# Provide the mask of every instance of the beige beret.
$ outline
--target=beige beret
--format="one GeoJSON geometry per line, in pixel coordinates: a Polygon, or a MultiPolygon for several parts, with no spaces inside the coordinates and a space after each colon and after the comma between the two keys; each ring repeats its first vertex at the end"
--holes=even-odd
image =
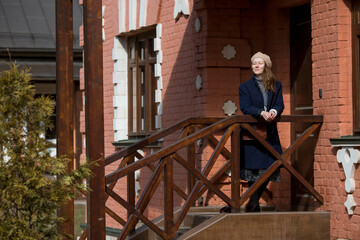
{"type": "Polygon", "coordinates": [[[251,61],[252,63],[254,59],[257,58],[262,58],[267,66],[270,68],[272,67],[272,63],[270,57],[266,54],[259,52],[258,52],[254,54],[251,59],[251,61]]]}

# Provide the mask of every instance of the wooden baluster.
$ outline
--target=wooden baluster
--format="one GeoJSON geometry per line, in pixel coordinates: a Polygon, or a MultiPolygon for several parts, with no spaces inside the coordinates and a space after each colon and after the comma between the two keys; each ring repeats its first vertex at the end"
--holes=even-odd
{"type": "MultiPolygon", "coordinates": [[[[188,145],[187,150],[187,157],[189,164],[195,168],[195,142],[193,143],[188,145]]],[[[188,173],[188,190],[189,194],[191,192],[193,188],[195,183],[195,179],[193,175],[189,172],[188,173]]],[[[188,135],[190,135],[194,133],[195,131],[195,127],[194,125],[187,127],[189,128],[188,135]]],[[[194,204],[192,205],[195,205],[195,201],[194,204]]]]}
{"type": "MultiPolygon", "coordinates": [[[[127,200],[130,205],[134,207],[135,207],[135,174],[136,173],[132,172],[128,174],[127,179],[127,200]]],[[[128,161],[127,163],[128,165],[134,163],[134,156],[130,156],[128,161]]],[[[128,209],[127,214],[127,218],[128,220],[131,214],[130,210],[128,209]]],[[[135,226],[129,231],[131,232],[135,231],[135,226]]]]}
{"type": "Polygon", "coordinates": [[[164,208],[164,212],[165,220],[164,224],[165,230],[168,236],[173,236],[174,226],[174,218],[173,211],[174,213],[173,204],[173,156],[171,156],[167,158],[167,162],[164,169],[164,203],[165,201],[164,208]]]}
{"type": "Polygon", "coordinates": [[[231,172],[231,197],[234,202],[234,206],[233,211],[236,212],[240,212],[240,125],[236,124],[234,129],[232,133],[231,144],[231,153],[232,157],[231,172]]]}

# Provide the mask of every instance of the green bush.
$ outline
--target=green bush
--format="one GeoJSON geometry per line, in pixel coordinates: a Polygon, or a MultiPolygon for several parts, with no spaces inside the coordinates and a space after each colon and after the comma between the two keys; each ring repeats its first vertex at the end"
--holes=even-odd
{"type": "Polygon", "coordinates": [[[47,150],[52,145],[44,138],[46,129],[53,128],[50,117],[54,110],[54,101],[48,97],[42,96],[35,99],[35,90],[31,82],[31,76],[28,69],[24,68],[20,69],[16,63],[9,63],[9,69],[0,73],[0,239],[13,240],[20,240],[61,239],[65,237],[58,230],[59,223],[65,220],[57,216],[56,212],[60,206],[76,196],[73,189],[79,189],[86,190],[82,183],[83,179],[90,177],[91,173],[89,164],[87,162],[77,170],[67,173],[69,158],[65,157],[52,158],[47,150]]]}

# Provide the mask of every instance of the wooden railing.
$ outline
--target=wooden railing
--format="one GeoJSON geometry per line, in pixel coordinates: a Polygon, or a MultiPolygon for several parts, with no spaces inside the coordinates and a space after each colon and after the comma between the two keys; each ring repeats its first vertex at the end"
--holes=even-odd
{"type": "MultiPolygon", "coordinates": [[[[128,213],[126,220],[117,215],[114,211],[105,206],[105,210],[108,215],[124,226],[118,239],[125,239],[127,235],[133,231],[139,220],[150,228],[163,239],[172,239],[179,228],[189,209],[205,191],[212,192],[233,208],[234,211],[239,211],[241,206],[281,165],[292,175],[323,205],[323,198],[291,165],[287,160],[302,143],[322,125],[322,116],[283,116],[276,118],[277,122],[294,122],[308,123],[309,127],[280,155],[248,124],[260,121],[248,115],[240,115],[224,119],[216,118],[193,118],[182,121],[147,138],[107,157],[104,164],[108,165],[120,160],[117,170],[107,175],[105,179],[107,198],[110,197],[127,209],[128,213]],[[245,193],[240,196],[240,131],[243,127],[277,159],[265,172],[245,193]],[[164,181],[164,231],[143,214],[161,180],[164,181]],[[199,170],[195,167],[195,142],[201,139],[207,139],[209,144],[214,150],[203,169],[199,170]],[[153,172],[151,177],[137,202],[135,200],[135,182],[134,175],[135,171],[144,167],[149,167],[153,172]],[[139,150],[167,136],[179,132],[180,134],[177,141],[147,156],[141,156],[139,150]],[[188,185],[186,192],[174,183],[173,164],[175,160],[188,171],[188,185]],[[218,181],[224,177],[231,167],[231,196],[227,196],[217,185],[218,181]],[[127,177],[128,188],[126,201],[113,190],[119,178],[127,177]],[[178,215],[174,217],[173,195],[174,191],[185,200],[178,215]],[[225,160],[220,168],[210,176],[211,171],[220,154],[225,160]],[[179,150],[187,148],[187,153],[185,158],[179,154],[179,150]],[[227,149],[225,145],[231,138],[231,151],[227,149]],[[223,134],[219,140],[213,135],[223,134]],[[135,157],[139,160],[134,162],[135,157]]],[[[86,230],[80,238],[85,240],[86,230]]]]}

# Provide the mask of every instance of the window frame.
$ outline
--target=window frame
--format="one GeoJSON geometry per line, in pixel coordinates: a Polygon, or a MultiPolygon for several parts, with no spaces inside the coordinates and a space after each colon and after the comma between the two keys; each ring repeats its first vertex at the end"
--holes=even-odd
{"type": "Polygon", "coordinates": [[[156,31],[155,30],[139,34],[134,36],[128,37],[128,134],[129,138],[141,138],[150,135],[156,131],[155,117],[157,113],[157,107],[155,101],[155,92],[157,85],[154,70],[155,72],[156,56],[154,49],[154,40],[156,37],[156,31]],[[136,83],[136,97],[133,96],[133,85],[134,79],[136,83]],[[143,58],[141,58],[140,43],[144,44],[143,58]],[[134,78],[133,73],[135,67],[136,81],[134,78]],[[143,83],[141,83],[141,73],[143,73],[143,83]],[[136,102],[134,110],[134,98],[136,102]],[[133,53],[132,51],[132,47],[134,47],[133,53]]]}

